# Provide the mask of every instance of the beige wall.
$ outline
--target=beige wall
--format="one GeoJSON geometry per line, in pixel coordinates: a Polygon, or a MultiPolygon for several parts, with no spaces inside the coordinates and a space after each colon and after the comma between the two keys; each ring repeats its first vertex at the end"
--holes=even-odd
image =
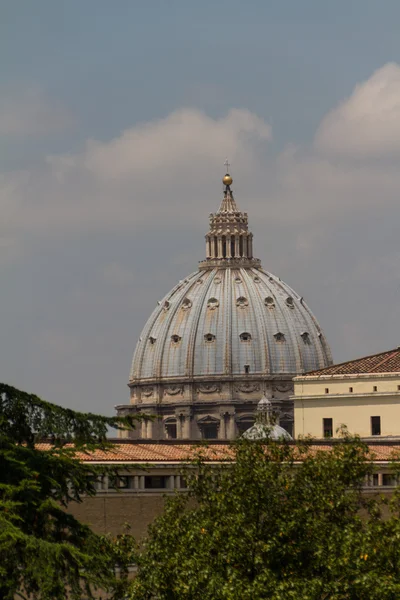
{"type": "Polygon", "coordinates": [[[300,377],[295,379],[294,413],[295,427],[295,436],[308,435],[319,438],[323,437],[323,418],[333,418],[333,435],[336,436],[336,429],[343,424],[347,426],[349,432],[358,434],[363,437],[371,437],[371,416],[381,416],[381,436],[400,436],[400,374],[381,374],[383,375],[353,376],[355,375],[342,376],[300,377]]]}
{"type": "Polygon", "coordinates": [[[129,524],[131,534],[138,539],[146,535],[148,526],[155,518],[163,513],[165,501],[162,492],[150,494],[137,495],[133,493],[122,492],[118,493],[99,494],[94,497],[85,497],[81,504],[71,503],[67,510],[82,522],[88,525],[97,533],[103,534],[108,533],[115,535],[123,533],[125,525],[129,524]]]}

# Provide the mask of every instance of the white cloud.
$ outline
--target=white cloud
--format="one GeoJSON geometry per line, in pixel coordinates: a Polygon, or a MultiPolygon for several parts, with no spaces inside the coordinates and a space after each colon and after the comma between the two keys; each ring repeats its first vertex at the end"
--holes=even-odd
{"type": "Polygon", "coordinates": [[[365,82],[356,86],[351,96],[324,118],[316,134],[315,143],[317,150],[330,152],[358,158],[367,157],[380,157],[392,153],[400,153],[400,66],[395,63],[388,63],[377,71],[365,82]]]}
{"type": "Polygon", "coordinates": [[[176,220],[182,205],[188,206],[186,217],[198,211],[204,216],[204,199],[209,191],[215,196],[214,208],[219,204],[218,187],[223,167],[222,163],[226,154],[245,173],[252,170],[257,160],[258,143],[270,140],[271,134],[270,127],[260,118],[246,110],[232,110],[223,118],[213,119],[196,110],[180,110],[161,120],[139,125],[124,132],[118,137],[108,142],[89,141],[84,151],[76,154],[48,157],[44,165],[31,171],[5,173],[0,179],[0,209],[2,213],[2,227],[12,231],[16,229],[48,235],[61,231],[142,227],[143,222],[156,218],[176,220]]]}
{"type": "Polygon", "coordinates": [[[66,128],[70,126],[73,121],[72,117],[68,110],[59,103],[51,100],[46,95],[42,89],[36,86],[9,90],[1,90],[0,97],[0,135],[15,136],[19,137],[32,135],[53,133],[58,131],[62,131],[66,128]]]}

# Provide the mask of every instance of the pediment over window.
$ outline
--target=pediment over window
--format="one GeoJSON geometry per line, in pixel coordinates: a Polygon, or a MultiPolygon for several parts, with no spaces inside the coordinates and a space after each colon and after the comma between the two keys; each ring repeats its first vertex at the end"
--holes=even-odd
{"type": "Polygon", "coordinates": [[[216,418],[211,415],[207,415],[197,420],[197,422],[199,425],[208,424],[218,424],[220,423],[220,419],[216,418]]]}

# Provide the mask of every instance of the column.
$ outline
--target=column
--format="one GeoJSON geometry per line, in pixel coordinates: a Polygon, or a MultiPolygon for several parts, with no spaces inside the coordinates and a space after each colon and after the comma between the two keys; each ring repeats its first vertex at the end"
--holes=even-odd
{"type": "Polygon", "coordinates": [[[248,256],[249,258],[253,258],[253,237],[251,233],[248,238],[248,256]]]}
{"type": "Polygon", "coordinates": [[[144,490],[145,488],[145,476],[141,475],[140,477],[139,475],[139,488],[140,490],[144,490]]]}
{"type": "Polygon", "coordinates": [[[248,239],[246,234],[244,237],[243,235],[243,257],[247,257],[248,255],[248,247],[247,243],[248,239]]]}
{"type": "Polygon", "coordinates": [[[143,420],[141,423],[141,439],[147,439],[147,424],[146,420],[143,420]]]}
{"type": "Polygon", "coordinates": [[[227,438],[230,440],[236,439],[235,438],[236,429],[235,424],[235,412],[230,412],[227,414],[229,421],[228,419],[227,430],[227,438]]]}
{"type": "Polygon", "coordinates": [[[180,479],[180,475],[176,475],[178,476],[175,476],[175,489],[178,489],[178,491],[181,487],[180,479]]]}
{"type": "Polygon", "coordinates": [[[190,439],[190,416],[184,416],[182,420],[182,439],[190,439]]]}
{"type": "Polygon", "coordinates": [[[139,488],[139,476],[135,475],[133,478],[133,489],[138,490],[139,488]]]}
{"type": "Polygon", "coordinates": [[[207,259],[210,258],[211,254],[210,249],[210,239],[208,235],[206,238],[206,257],[207,259]]]}
{"type": "Polygon", "coordinates": [[[235,235],[235,258],[240,258],[240,248],[239,235],[235,235]]]}
{"type": "Polygon", "coordinates": [[[229,235],[226,235],[226,258],[231,258],[231,235],[227,234],[229,235]]]}
{"type": "Polygon", "coordinates": [[[221,259],[223,258],[222,251],[222,239],[219,235],[217,239],[218,241],[218,254],[217,258],[221,259]]]}

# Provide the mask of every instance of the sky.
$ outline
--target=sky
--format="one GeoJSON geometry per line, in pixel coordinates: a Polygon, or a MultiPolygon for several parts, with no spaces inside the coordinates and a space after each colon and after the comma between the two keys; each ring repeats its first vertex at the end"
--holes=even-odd
{"type": "Polygon", "coordinates": [[[336,363],[399,346],[400,197],[400,3],[396,0],[339,0],[330,3],[317,0],[201,0],[153,0],[149,2],[94,0],[0,0],[0,380],[65,406],[112,415],[116,404],[129,403],[128,377],[133,351],[141,330],[157,302],[204,257],[209,214],[220,206],[225,157],[229,156],[235,197],[241,209],[247,212],[255,236],[254,249],[264,268],[279,276],[304,297],[324,329],[336,363]]]}

